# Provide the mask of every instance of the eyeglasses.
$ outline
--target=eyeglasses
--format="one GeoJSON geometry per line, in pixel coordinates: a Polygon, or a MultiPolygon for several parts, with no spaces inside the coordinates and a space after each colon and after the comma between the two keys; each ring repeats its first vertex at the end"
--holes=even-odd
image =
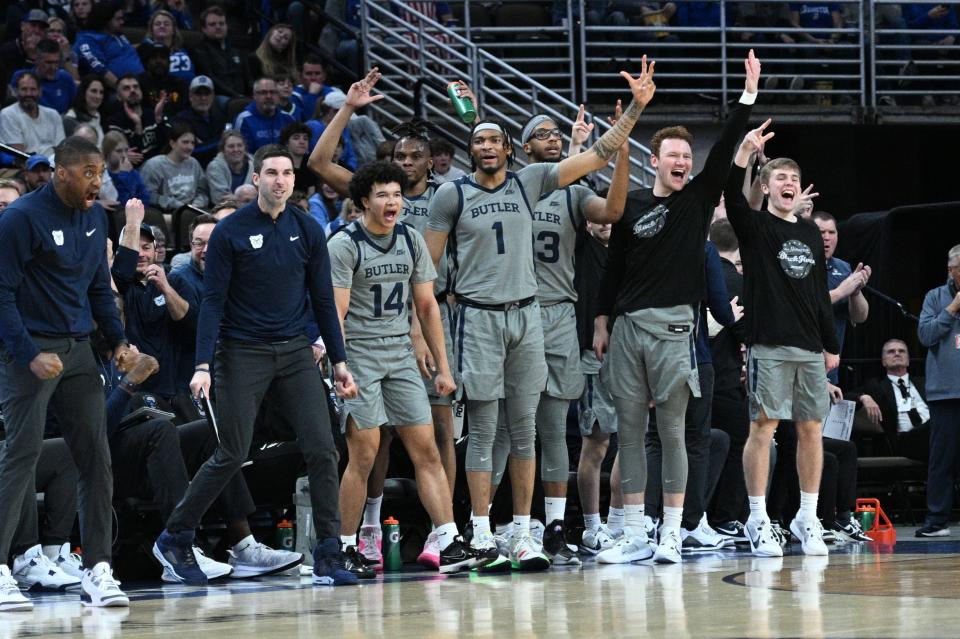
{"type": "Polygon", "coordinates": [[[207,246],[209,242],[202,240],[192,240],[190,243],[192,247],[200,249],[207,246]]]}
{"type": "Polygon", "coordinates": [[[562,139],[563,134],[559,128],[555,128],[553,129],[540,129],[536,130],[532,133],[532,137],[538,140],[546,140],[551,137],[554,137],[558,139],[562,139]]]}

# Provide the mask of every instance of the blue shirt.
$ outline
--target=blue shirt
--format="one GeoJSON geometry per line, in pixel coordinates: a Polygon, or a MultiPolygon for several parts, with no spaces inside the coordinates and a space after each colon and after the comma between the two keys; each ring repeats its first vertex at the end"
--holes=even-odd
{"type": "Polygon", "coordinates": [[[268,117],[261,114],[257,109],[255,103],[250,103],[237,117],[233,128],[238,129],[245,140],[248,152],[252,154],[262,146],[279,143],[281,131],[286,125],[295,122],[293,117],[277,109],[273,116],[268,117]]]}
{"type": "MultiPolygon", "coordinates": [[[[833,28],[833,23],[832,12],[842,12],[842,8],[840,4],[834,3],[790,3],[790,9],[799,13],[799,25],[807,29],[833,28]]],[[[822,38],[829,37],[829,34],[825,34],[821,33],[816,36],[822,38]]]]}
{"type": "MultiPolygon", "coordinates": [[[[840,285],[852,272],[850,264],[836,257],[832,257],[826,263],[828,290],[832,291],[840,285]]],[[[842,352],[847,325],[850,318],[849,307],[849,297],[836,303],[832,306],[836,333],[841,353],[842,352]]],[[[834,385],[838,384],[838,369],[836,368],[828,372],[827,377],[834,385]]]]}
{"type": "Polygon", "coordinates": [[[84,211],[65,206],[51,183],[16,200],[0,216],[0,309],[0,337],[5,348],[20,365],[27,366],[40,351],[30,335],[85,338],[93,331],[95,319],[111,346],[115,347],[126,340],[111,286],[106,254],[108,223],[106,214],[99,203],[84,211]]]}
{"type": "Polygon", "coordinates": [[[197,334],[197,363],[211,363],[218,336],[249,342],[278,342],[301,336],[310,337],[310,312],[311,308],[332,362],[347,361],[331,284],[330,262],[323,230],[313,218],[289,203],[274,222],[254,201],[227,217],[216,225],[209,240],[203,277],[204,289],[197,334]]]}
{"type": "Polygon", "coordinates": [[[293,95],[299,98],[302,106],[303,120],[308,120],[313,118],[317,102],[323,99],[326,95],[334,90],[334,87],[324,85],[318,94],[313,94],[309,93],[309,88],[302,85],[296,85],[293,91],[293,95]]]}
{"type": "MultiPolygon", "coordinates": [[[[55,110],[62,115],[70,108],[77,92],[77,86],[69,72],[59,69],[53,80],[40,79],[40,88],[41,92],[39,104],[55,110]]],[[[22,69],[14,73],[9,84],[14,88],[19,78],[26,70],[22,69]]],[[[36,67],[32,70],[36,74],[36,67]]]]}
{"type": "Polygon", "coordinates": [[[136,51],[124,35],[117,36],[97,31],[81,31],[74,46],[74,50],[78,57],[81,76],[92,72],[102,77],[108,70],[118,78],[127,73],[133,73],[138,75],[144,72],[144,68],[136,51]]]}
{"type": "Polygon", "coordinates": [[[192,60],[186,50],[181,48],[170,52],[170,64],[169,71],[170,75],[181,79],[188,83],[195,77],[196,73],[192,60]]]}
{"type": "MultiPolygon", "coordinates": [[[[196,267],[191,256],[191,261],[172,270],[170,276],[175,274],[188,285],[181,295],[192,307],[198,309],[198,318],[204,290],[203,272],[196,267]]],[[[178,379],[180,384],[188,386],[193,375],[196,357],[196,325],[194,330],[182,336],[180,361],[178,365],[178,379]]]]}
{"type": "Polygon", "coordinates": [[[150,194],[142,180],[141,176],[137,170],[117,172],[110,171],[109,174],[118,193],[117,198],[120,206],[125,206],[128,199],[135,198],[140,199],[146,207],[150,205],[150,194]]]}
{"type": "Polygon", "coordinates": [[[696,360],[698,365],[712,362],[712,354],[710,346],[706,317],[706,311],[708,307],[715,320],[723,326],[728,327],[736,323],[730,304],[730,298],[726,284],[721,260],[715,245],[708,240],[705,245],[705,266],[707,289],[707,302],[700,305],[695,344],[696,360]]]}
{"type": "MultiPolygon", "coordinates": [[[[349,130],[345,128],[342,132],[341,136],[343,143],[343,148],[340,157],[339,164],[355,172],[358,167],[357,159],[349,130]]],[[[327,125],[320,120],[313,119],[304,123],[311,129],[310,148],[311,150],[315,147],[327,125]]]]}

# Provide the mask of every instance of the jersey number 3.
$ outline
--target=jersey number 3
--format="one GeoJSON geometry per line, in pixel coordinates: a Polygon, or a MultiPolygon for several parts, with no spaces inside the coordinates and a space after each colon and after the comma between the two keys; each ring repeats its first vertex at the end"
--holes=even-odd
{"type": "Polygon", "coordinates": [[[555,263],[559,261],[559,255],[560,237],[559,233],[552,231],[541,231],[537,236],[537,241],[541,242],[541,249],[536,251],[536,256],[541,262],[548,263],[555,263]]]}
{"type": "Polygon", "coordinates": [[[404,288],[402,282],[397,282],[384,303],[383,298],[383,290],[381,284],[375,284],[371,286],[374,297],[374,316],[381,317],[385,311],[390,312],[394,312],[398,315],[403,311],[404,305],[404,288]]]}

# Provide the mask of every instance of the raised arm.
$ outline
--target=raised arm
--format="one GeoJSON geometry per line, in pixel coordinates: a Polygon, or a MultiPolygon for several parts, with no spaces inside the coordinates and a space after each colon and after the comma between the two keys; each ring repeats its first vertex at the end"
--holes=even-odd
{"type": "Polygon", "coordinates": [[[351,85],[348,91],[346,102],[326,127],[308,160],[308,167],[316,173],[332,188],[343,197],[349,196],[349,183],[354,173],[332,161],[337,145],[353,113],[360,108],[383,98],[382,94],[374,96],[369,94],[381,76],[378,70],[374,66],[363,79],[351,85]]]}
{"type": "Polygon", "coordinates": [[[607,165],[623,144],[629,140],[629,136],[640,115],[655,93],[656,87],[653,81],[655,62],[651,61],[648,66],[646,56],[642,57],[640,77],[634,78],[624,70],[621,74],[627,81],[634,97],[615,126],[608,131],[587,151],[564,159],[558,164],[558,186],[565,186],[592,172],[600,169],[607,165]]]}
{"type": "MultiPolygon", "coordinates": [[[[629,188],[629,173],[630,169],[629,154],[629,141],[625,141],[619,150],[614,172],[606,198],[595,197],[590,199],[584,208],[584,216],[591,222],[598,224],[616,223],[621,218],[624,211],[626,198],[629,188]]],[[[611,126],[615,126],[622,114],[622,103],[618,100],[615,109],[615,116],[609,119],[611,126]]],[[[591,131],[594,125],[590,124],[591,131]]],[[[581,104],[581,114],[583,109],[581,104]]]]}

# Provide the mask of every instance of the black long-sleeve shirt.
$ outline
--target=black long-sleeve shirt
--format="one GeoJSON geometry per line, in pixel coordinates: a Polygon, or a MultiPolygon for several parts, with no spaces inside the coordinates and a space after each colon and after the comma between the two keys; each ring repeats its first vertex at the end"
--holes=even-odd
{"type": "Polygon", "coordinates": [[[749,118],[751,105],[740,103],[733,111],[711,151],[701,172],[681,190],[664,197],[655,196],[652,188],[636,190],[628,194],[623,216],[613,227],[610,241],[609,264],[601,287],[598,314],[613,316],[646,308],[663,308],[684,305],[698,305],[706,296],[704,245],[712,213],[721,196],[735,146],[749,118]]]}
{"type": "MultiPolygon", "coordinates": [[[[710,346],[712,357],[715,377],[714,382],[714,391],[741,387],[740,374],[743,362],[741,354],[740,345],[745,342],[747,338],[745,318],[742,318],[734,324],[721,330],[717,335],[710,339],[710,346]]],[[[725,259],[721,258],[724,279],[731,301],[734,297],[738,297],[742,306],[743,284],[743,277],[738,273],[734,264],[725,259]]]]}
{"type": "Polygon", "coordinates": [[[217,224],[209,240],[203,278],[204,290],[198,325],[196,362],[211,363],[218,335],[242,341],[277,342],[300,336],[310,337],[309,314],[312,309],[332,363],[344,362],[346,358],[331,282],[330,262],[324,232],[317,221],[289,203],[274,222],[254,201],[217,224]]]}
{"type": "Polygon", "coordinates": [[[577,240],[575,267],[575,289],[577,293],[577,300],[575,304],[578,336],[581,351],[592,350],[594,318],[597,314],[597,306],[599,295],[599,284],[604,276],[608,260],[608,248],[594,237],[583,230],[577,240]]]}
{"type": "Polygon", "coordinates": [[[59,198],[52,182],[39,190],[23,196],[7,207],[0,219],[0,341],[18,364],[26,367],[40,351],[30,335],[84,338],[92,332],[96,320],[112,348],[126,341],[111,287],[106,252],[108,224],[106,215],[99,203],[86,210],[70,208],[59,198]]]}
{"type": "Polygon", "coordinates": [[[728,177],[725,199],[728,218],[738,237],[744,274],[744,294],[742,299],[748,333],[748,345],[792,346],[813,352],[825,351],[838,354],[839,348],[828,291],[823,243],[817,227],[806,220],[786,221],[770,213],[752,211],[742,193],[745,169],[734,165],[728,177]]]}

